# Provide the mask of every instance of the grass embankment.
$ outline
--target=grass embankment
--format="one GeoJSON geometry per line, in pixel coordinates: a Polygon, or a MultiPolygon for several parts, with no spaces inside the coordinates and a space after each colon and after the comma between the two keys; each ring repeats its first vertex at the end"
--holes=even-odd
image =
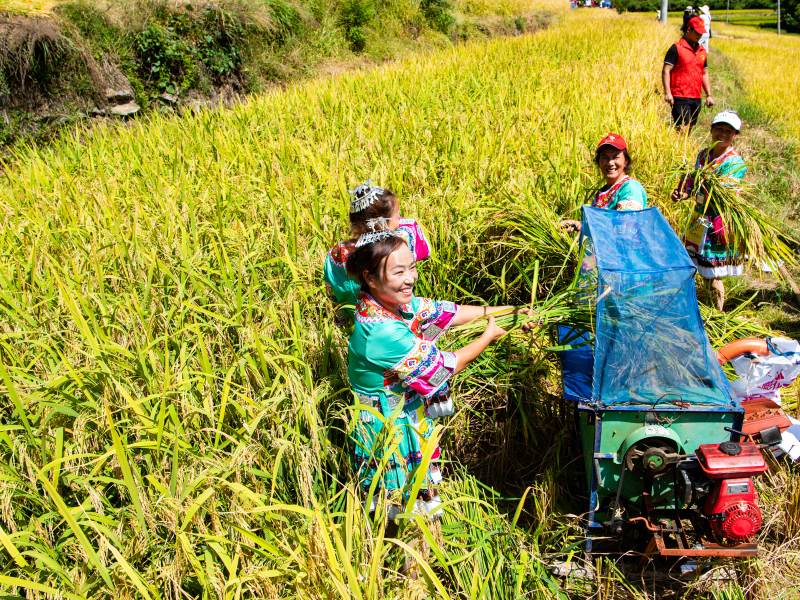
{"type": "MultiPolygon", "coordinates": [[[[319,276],[324,252],[345,232],[348,186],[368,176],[392,188],[404,201],[403,211],[424,223],[436,253],[423,269],[419,293],[462,301],[504,302],[531,299],[534,260],[540,260],[542,283],[552,287],[570,240],[553,227],[559,215],[572,216],[597,176],[591,161],[592,144],[609,130],[623,131],[632,146],[637,177],[676,220],[682,217],[667,200],[677,160],[693,151],[668,128],[658,89],[658,66],[672,35],[654,24],[597,11],[569,17],[564,26],[526,38],[499,40],[417,56],[378,69],[292,86],[228,110],[173,118],[155,114],[124,129],[100,125],[88,136],[25,152],[4,175],[0,192],[0,338],[3,426],[0,430],[0,589],[12,593],[101,598],[253,595],[260,597],[551,597],[560,596],[648,597],[650,571],[641,583],[624,580],[611,562],[602,562],[594,583],[568,584],[547,574],[546,561],[580,552],[579,521],[565,515],[584,509],[568,409],[559,399],[554,364],[536,348],[511,340],[500,344],[458,378],[454,394],[459,410],[440,434],[450,465],[443,491],[446,512],[440,527],[408,519],[395,534],[367,521],[350,475],[343,433],[352,417],[344,372],[345,333],[334,326],[319,276]],[[532,241],[512,260],[499,260],[498,252],[514,252],[513,241],[488,243],[486,224],[498,208],[522,207],[535,216],[517,238],[532,241]],[[615,66],[603,50],[611,38],[624,63],[615,66]],[[410,572],[400,570],[407,555],[418,558],[410,572]]],[[[769,496],[768,552],[796,533],[783,490],[769,496]]],[[[754,581],[770,567],[755,560],[743,581],[754,581]]]]}
{"type": "Polygon", "coordinates": [[[459,41],[529,32],[547,26],[556,11],[543,9],[536,0],[503,0],[496,2],[468,0],[392,0],[342,0],[334,3],[317,0],[224,0],[220,2],[194,2],[163,0],[134,0],[125,3],[102,0],[67,0],[28,3],[1,0],[0,13],[0,144],[7,145],[22,139],[45,141],[69,124],[91,114],[110,113],[113,106],[134,98],[142,110],[166,110],[183,105],[193,107],[200,103],[230,103],[239,96],[259,92],[270,86],[304,78],[326,70],[337,70],[396,58],[412,51],[445,47],[459,41]]]}

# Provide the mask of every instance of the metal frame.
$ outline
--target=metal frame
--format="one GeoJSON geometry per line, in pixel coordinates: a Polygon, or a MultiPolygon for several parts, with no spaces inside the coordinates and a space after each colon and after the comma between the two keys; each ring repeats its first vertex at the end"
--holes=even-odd
{"type": "MultiPolygon", "coordinates": [[[[587,517],[585,551],[591,554],[593,546],[592,530],[603,529],[604,525],[594,520],[598,506],[599,468],[599,459],[613,458],[615,456],[599,452],[602,433],[602,413],[618,411],[633,412],[659,412],[672,411],[686,413],[734,413],[734,429],[740,430],[744,419],[744,411],[741,407],[701,406],[680,407],[667,405],[657,408],[650,405],[600,406],[596,404],[579,402],[577,406],[578,411],[590,412],[594,422],[593,456],[592,460],[593,470],[590,482],[589,499],[589,509],[587,517]]],[[[645,526],[654,535],[645,553],[649,557],[656,549],[661,556],[691,557],[712,556],[747,557],[758,555],[756,544],[741,544],[734,546],[722,546],[718,544],[703,544],[701,549],[690,545],[678,518],[678,528],[680,535],[679,548],[667,548],[664,542],[661,527],[652,524],[648,517],[632,517],[628,522],[645,521],[645,526]]],[[[732,441],[738,441],[739,435],[731,433],[732,441]]]]}

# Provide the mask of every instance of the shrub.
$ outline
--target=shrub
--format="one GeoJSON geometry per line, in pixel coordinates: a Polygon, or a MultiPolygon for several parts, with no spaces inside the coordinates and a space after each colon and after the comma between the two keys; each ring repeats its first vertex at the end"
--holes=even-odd
{"type": "Polygon", "coordinates": [[[153,87],[162,92],[174,93],[178,91],[190,88],[196,77],[192,50],[189,45],[178,36],[173,29],[161,25],[157,23],[152,23],[134,36],[134,47],[141,61],[140,68],[143,78],[153,87]]]}
{"type": "Polygon", "coordinates": [[[450,0],[421,0],[420,8],[428,21],[433,28],[445,34],[449,33],[455,23],[455,19],[451,13],[452,7],[450,0]]]}
{"type": "Polygon", "coordinates": [[[364,50],[366,45],[366,35],[364,27],[374,18],[376,11],[373,0],[346,0],[342,8],[341,17],[341,23],[344,29],[346,38],[350,44],[353,51],[360,52],[364,50]]]}
{"type": "Polygon", "coordinates": [[[197,46],[197,56],[215,80],[219,81],[239,71],[242,61],[242,54],[240,48],[245,35],[245,29],[241,20],[225,10],[209,8],[203,12],[201,23],[201,37],[197,46]]]}
{"type": "Polygon", "coordinates": [[[800,0],[785,0],[782,4],[782,22],[786,27],[788,29],[792,31],[800,31],[800,0]]]}
{"type": "Polygon", "coordinates": [[[274,28],[271,37],[273,42],[282,45],[291,37],[301,33],[303,22],[301,16],[295,7],[294,7],[285,0],[269,0],[268,4],[273,22],[274,28]]]}
{"type": "Polygon", "coordinates": [[[249,33],[244,19],[233,12],[217,7],[208,7],[196,14],[188,4],[185,10],[170,10],[162,8],[155,12],[152,22],[142,31],[134,35],[134,48],[140,60],[140,71],[149,88],[162,92],[175,92],[204,84],[204,73],[216,83],[239,74],[243,61],[243,49],[249,33]]]}

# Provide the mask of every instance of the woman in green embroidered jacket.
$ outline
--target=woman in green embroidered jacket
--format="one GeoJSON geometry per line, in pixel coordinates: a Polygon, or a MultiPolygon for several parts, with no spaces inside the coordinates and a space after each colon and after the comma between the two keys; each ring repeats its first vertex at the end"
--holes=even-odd
{"type": "Polygon", "coordinates": [[[409,246],[417,261],[423,261],[429,258],[431,253],[429,243],[420,225],[415,219],[400,217],[400,201],[389,189],[374,185],[369,180],[350,191],[351,196],[350,213],[351,237],[336,244],[329,252],[324,262],[323,275],[329,296],[341,309],[338,314],[340,323],[349,323],[352,319],[352,307],[356,302],[359,289],[358,283],[348,276],[346,270],[347,257],[354,251],[355,242],[359,236],[368,231],[370,224],[387,222],[390,229],[396,229],[406,237],[409,246]]]}
{"type": "MultiPolygon", "coordinates": [[[[599,141],[596,147],[594,161],[606,181],[593,195],[591,206],[610,210],[644,210],[647,206],[647,194],[642,184],[630,175],[632,161],[626,140],[621,135],[610,133],[599,141]]],[[[562,220],[561,225],[568,230],[579,231],[581,227],[580,221],[572,220],[562,220]]]]}
{"type": "MultiPolygon", "coordinates": [[[[355,465],[364,491],[368,490],[376,477],[375,488],[387,492],[398,490],[407,500],[427,444],[433,430],[433,419],[453,414],[453,403],[449,396],[448,381],[505,333],[490,315],[485,330],[481,336],[455,351],[440,351],[436,342],[448,328],[512,307],[459,306],[451,302],[415,297],[413,291],[417,277],[416,260],[402,232],[384,229],[361,235],[347,261],[347,272],[362,286],[356,305],[354,330],[349,342],[348,376],[360,410],[353,437],[355,465]]],[[[432,460],[422,483],[417,506],[429,514],[436,514],[439,501],[435,486],[442,478],[438,465],[440,456],[439,447],[427,448],[432,454],[432,460]]]]}
{"type": "Polygon", "coordinates": [[[723,277],[740,276],[743,272],[742,256],[731,245],[730,232],[726,232],[720,215],[706,201],[706,191],[702,181],[698,181],[704,171],[710,170],[720,177],[724,185],[738,190],[747,171],[746,163],[733,146],[733,142],[741,129],[742,123],[736,112],[727,110],[717,114],[712,121],[711,130],[712,145],[700,151],[696,160],[694,174],[682,177],[678,186],[672,193],[672,200],[679,201],[694,195],[695,207],[690,226],[684,237],[684,243],[701,277],[708,282],[714,303],[718,310],[724,310],[725,295],[723,277]]]}

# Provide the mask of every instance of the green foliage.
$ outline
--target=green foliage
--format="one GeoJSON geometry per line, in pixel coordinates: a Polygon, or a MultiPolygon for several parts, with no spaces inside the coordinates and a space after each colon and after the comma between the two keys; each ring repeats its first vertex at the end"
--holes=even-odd
{"type": "Polygon", "coordinates": [[[340,21],[345,33],[345,36],[354,52],[360,52],[364,50],[366,46],[366,35],[365,26],[375,17],[376,11],[374,0],[345,0],[341,10],[340,21]]]}
{"type": "Polygon", "coordinates": [[[285,43],[293,36],[299,35],[303,29],[303,21],[297,9],[285,0],[269,0],[268,4],[273,22],[273,29],[270,38],[273,43],[281,45],[285,43]]]}
{"type": "Polygon", "coordinates": [[[174,29],[153,23],[140,32],[134,35],[134,47],[140,60],[140,71],[145,82],[158,91],[172,93],[190,88],[194,82],[196,77],[193,52],[191,47],[177,35],[174,29]]]}
{"type": "Polygon", "coordinates": [[[139,72],[149,87],[157,91],[173,93],[201,85],[206,75],[215,83],[239,75],[243,60],[243,48],[247,40],[248,28],[239,16],[222,8],[208,7],[195,14],[189,6],[186,10],[169,10],[162,6],[155,14],[154,20],[141,31],[133,35],[133,45],[139,60],[139,72]]]}
{"type": "Polygon", "coordinates": [[[56,8],[57,13],[76,28],[83,40],[87,42],[97,59],[105,52],[121,47],[124,43],[124,36],[118,28],[109,23],[104,14],[95,5],[83,0],[59,4],[56,8]]]}
{"type": "Polygon", "coordinates": [[[423,13],[430,24],[433,28],[445,34],[449,33],[455,23],[455,19],[452,13],[452,5],[450,0],[421,0],[420,5],[420,9],[423,13]]]}
{"type": "Polygon", "coordinates": [[[782,22],[788,30],[795,31],[800,31],[800,0],[784,0],[781,4],[781,10],[782,22]]]}
{"type": "Polygon", "coordinates": [[[245,27],[241,20],[225,10],[208,8],[204,11],[199,22],[199,30],[196,35],[200,36],[196,46],[196,55],[217,82],[238,72],[242,62],[242,52],[241,47],[245,39],[245,27]]]}

